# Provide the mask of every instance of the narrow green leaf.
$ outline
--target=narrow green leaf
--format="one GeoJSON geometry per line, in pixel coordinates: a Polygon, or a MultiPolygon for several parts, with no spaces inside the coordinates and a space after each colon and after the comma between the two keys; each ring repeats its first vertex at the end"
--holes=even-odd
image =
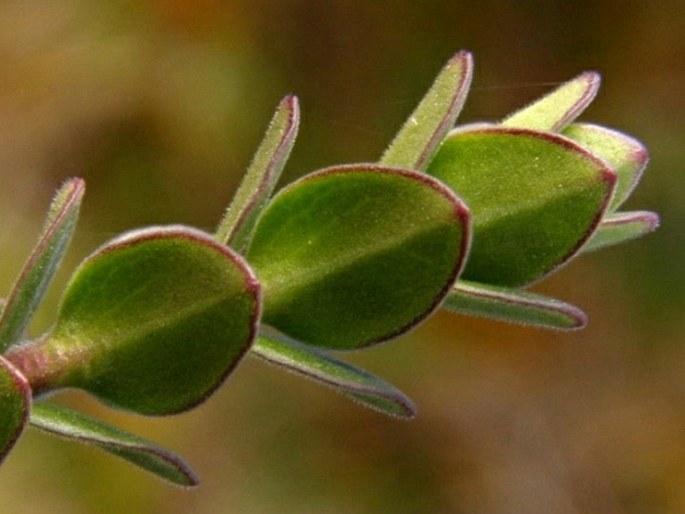
{"type": "Polygon", "coordinates": [[[601,78],[597,72],[586,72],[562,85],[547,95],[509,116],[502,121],[502,126],[555,132],[560,131],[579,116],[593,100],[600,86],[601,78]]]}
{"type": "Polygon", "coordinates": [[[74,178],[66,182],[57,192],[50,207],[45,225],[38,241],[14,285],[0,316],[0,353],[23,338],[26,329],[35,311],[38,307],[67,249],[77,222],[80,204],[85,190],[85,184],[82,179],[74,178]]]}
{"type": "Polygon", "coordinates": [[[462,267],[469,244],[469,218],[467,208],[448,188],[425,174],[370,164],[361,164],[331,168],[308,175],[278,193],[264,212],[258,223],[248,257],[264,287],[264,322],[299,341],[336,349],[353,349],[392,338],[413,327],[437,307],[449,290],[462,267]]]}
{"type": "Polygon", "coordinates": [[[0,357],[0,462],[3,461],[22,433],[26,425],[31,407],[32,397],[31,390],[27,380],[13,365],[2,357],[0,357]]]}
{"type": "Polygon", "coordinates": [[[280,103],[262,142],[256,153],[236,194],[217,230],[216,240],[241,252],[248,246],[257,218],[266,205],[278,180],[292,149],[298,130],[300,116],[297,98],[293,96],[288,96],[280,103]]]}
{"type": "Polygon", "coordinates": [[[617,186],[609,210],[614,211],[628,198],[640,180],[648,161],[648,153],[645,147],[637,140],[623,133],[600,126],[589,124],[572,124],[565,129],[563,134],[572,139],[591,152],[606,160],[615,170],[617,174],[617,186]]]}
{"type": "Polygon", "coordinates": [[[473,220],[473,242],[467,265],[462,278],[481,283],[514,287],[525,285],[552,271],[573,256],[593,232],[609,202],[615,181],[615,173],[606,163],[567,138],[546,132],[498,127],[483,127],[467,130],[455,130],[447,138],[427,171],[457,191],[471,209],[473,220]]]}
{"type": "Polygon", "coordinates": [[[581,310],[574,306],[553,298],[516,289],[495,286],[459,280],[443,303],[443,308],[456,313],[485,317],[507,322],[553,329],[566,330],[573,330],[583,328],[587,322],[587,317],[581,310]]]}
{"type": "Polygon", "coordinates": [[[252,349],[252,354],[268,362],[285,368],[299,375],[331,388],[365,406],[394,417],[411,418],[416,415],[416,407],[412,401],[398,389],[378,377],[351,365],[333,358],[328,354],[311,346],[299,343],[290,338],[264,325],[252,349]]]}
{"type": "Polygon", "coordinates": [[[447,133],[453,126],[464,104],[471,82],[473,71],[473,61],[470,52],[462,51],[451,58],[443,68],[428,92],[413,112],[382,157],[380,164],[417,170],[424,170],[447,133]]]}
{"type": "Polygon", "coordinates": [[[647,211],[633,211],[631,212],[617,212],[605,216],[598,228],[589,241],[583,246],[582,251],[585,253],[612,246],[640,237],[657,229],[659,224],[659,216],[655,213],[647,211]]]}
{"type": "Polygon", "coordinates": [[[56,436],[96,446],[176,485],[187,487],[196,486],[199,482],[197,475],[180,457],[145,439],[77,412],[52,404],[38,402],[33,405],[30,422],[32,426],[56,436]]]}
{"type": "Polygon", "coordinates": [[[203,232],[180,226],[150,228],[128,233],[103,246],[81,264],[67,286],[55,328],[43,341],[20,346],[8,356],[29,379],[35,393],[61,387],[79,387],[94,394],[112,405],[148,415],[162,415],[183,411],[203,401],[219,386],[248,350],[256,334],[260,311],[260,289],[256,279],[241,257],[203,232]]]}

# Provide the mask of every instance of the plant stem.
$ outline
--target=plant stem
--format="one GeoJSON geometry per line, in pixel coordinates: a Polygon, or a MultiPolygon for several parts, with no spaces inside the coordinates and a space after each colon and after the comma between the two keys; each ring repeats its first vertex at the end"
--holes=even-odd
{"type": "Polygon", "coordinates": [[[15,366],[29,382],[34,397],[57,388],[66,374],[73,369],[76,362],[80,360],[78,348],[69,349],[61,345],[56,345],[47,336],[34,341],[28,341],[13,347],[6,353],[5,358],[15,366]]]}

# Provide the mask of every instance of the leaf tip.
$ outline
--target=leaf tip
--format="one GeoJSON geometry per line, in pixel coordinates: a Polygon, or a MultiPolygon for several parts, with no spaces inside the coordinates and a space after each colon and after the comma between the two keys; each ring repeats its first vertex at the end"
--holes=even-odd
{"type": "Polygon", "coordinates": [[[353,401],[370,409],[393,418],[407,421],[415,418],[418,413],[418,409],[414,401],[400,391],[391,386],[392,391],[386,391],[381,395],[363,391],[359,392],[340,390],[339,392],[353,401]]]}
{"type": "Polygon", "coordinates": [[[86,185],[85,180],[79,177],[73,177],[66,180],[58,190],[53,200],[50,210],[50,214],[48,218],[48,226],[46,230],[58,220],[50,219],[66,216],[70,208],[75,205],[78,207],[85,193],[85,189],[86,185]]]}
{"type": "Polygon", "coordinates": [[[627,221],[640,222],[642,229],[639,235],[643,235],[655,231],[660,225],[660,217],[657,213],[649,211],[635,211],[637,212],[628,213],[620,217],[620,213],[613,219],[610,218],[604,221],[608,225],[621,225],[627,221]]]}
{"type": "Polygon", "coordinates": [[[290,132],[298,125],[300,116],[300,111],[299,100],[297,96],[293,94],[287,94],[281,101],[278,107],[279,110],[283,109],[289,116],[288,122],[289,126],[288,132],[290,132]]]}
{"type": "Polygon", "coordinates": [[[601,85],[601,74],[594,70],[591,70],[581,73],[578,77],[579,80],[586,82],[587,86],[587,95],[591,95],[593,97],[596,95],[601,85]]]}
{"type": "Polygon", "coordinates": [[[174,481],[170,481],[172,484],[184,489],[191,489],[197,487],[201,482],[199,475],[187,464],[179,458],[172,456],[173,460],[169,459],[170,463],[175,466],[180,476],[174,477],[174,481]]]}
{"type": "Polygon", "coordinates": [[[580,110],[584,110],[595,98],[600,88],[602,80],[599,72],[593,70],[589,70],[582,73],[574,80],[584,85],[584,90],[582,95],[578,99],[576,105],[580,110]]]}
{"type": "Polygon", "coordinates": [[[408,420],[414,419],[418,414],[418,408],[414,402],[408,396],[403,396],[400,403],[403,409],[403,413],[397,417],[401,419],[408,420]]]}
{"type": "Polygon", "coordinates": [[[570,304],[564,304],[560,307],[560,311],[567,315],[570,322],[567,326],[559,328],[562,330],[571,331],[577,331],[585,328],[588,323],[588,318],[586,313],[580,309],[570,304]]]}
{"type": "Polygon", "coordinates": [[[73,194],[83,195],[85,188],[86,183],[84,179],[80,177],[71,177],[66,180],[63,185],[60,189],[64,189],[69,191],[73,194]]]}
{"type": "Polygon", "coordinates": [[[601,83],[601,75],[594,71],[587,71],[564,83],[554,90],[525,107],[506,117],[501,123],[505,126],[527,128],[532,128],[554,132],[561,131],[580,115],[594,99],[601,83]]]}
{"type": "MultiPolygon", "coordinates": [[[[129,450],[149,455],[162,462],[167,466],[167,470],[156,469],[151,466],[142,468],[150,472],[159,479],[163,480],[167,483],[183,489],[191,489],[197,487],[201,482],[199,475],[179,456],[163,448],[151,445],[129,446],[123,445],[118,449],[119,452],[129,450]]],[[[88,441],[86,438],[85,442],[95,443],[103,449],[120,457],[127,457],[117,452],[116,444],[108,445],[100,444],[96,441],[88,441]]],[[[131,463],[141,465],[132,459],[128,459],[131,463]]]]}
{"type": "Polygon", "coordinates": [[[473,68],[474,61],[473,59],[473,55],[470,51],[462,49],[452,56],[448,61],[448,65],[452,65],[457,64],[466,70],[470,74],[473,68]]]}
{"type": "Polygon", "coordinates": [[[582,92],[568,110],[553,126],[551,130],[555,132],[560,131],[581,114],[592,102],[596,96],[601,85],[601,75],[596,71],[587,71],[582,73],[572,80],[569,84],[579,84],[582,88],[582,92]]]}
{"type": "Polygon", "coordinates": [[[648,211],[645,211],[642,216],[643,221],[644,220],[646,228],[647,228],[647,232],[651,232],[656,230],[660,225],[660,216],[656,213],[648,211]]]}
{"type": "Polygon", "coordinates": [[[299,110],[299,101],[296,95],[291,93],[285,96],[282,100],[280,105],[287,108],[291,110],[299,110]]]}
{"type": "Polygon", "coordinates": [[[338,391],[342,394],[349,397],[353,401],[380,413],[384,414],[396,419],[407,420],[414,419],[418,413],[418,409],[415,403],[410,398],[400,391],[393,388],[382,395],[366,393],[368,392],[338,391]]]}

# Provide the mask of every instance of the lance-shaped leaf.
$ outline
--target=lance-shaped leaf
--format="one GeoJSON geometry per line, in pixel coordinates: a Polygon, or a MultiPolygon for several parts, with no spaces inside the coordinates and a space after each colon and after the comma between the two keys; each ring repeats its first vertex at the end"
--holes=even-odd
{"type": "Polygon", "coordinates": [[[581,310],[574,306],[553,298],[520,290],[459,280],[443,302],[443,309],[457,313],[485,317],[518,324],[563,330],[570,330],[579,329],[585,326],[587,322],[587,316],[581,310]]]}
{"type": "Polygon", "coordinates": [[[32,399],[31,390],[27,380],[13,365],[2,357],[0,357],[0,462],[2,462],[14,445],[22,433],[27,423],[32,399]]]}
{"type": "Polygon", "coordinates": [[[248,257],[264,288],[264,322],[295,339],[310,344],[338,349],[353,349],[392,338],[413,327],[437,307],[456,279],[468,250],[469,238],[468,209],[448,188],[425,174],[370,164],[361,164],[331,168],[308,175],[278,193],[264,212],[258,223],[248,257]]]}
{"type": "Polygon", "coordinates": [[[21,346],[7,356],[27,376],[36,393],[60,387],[76,387],[89,391],[110,404],[143,414],[160,415],[183,411],[203,401],[217,388],[250,347],[255,336],[260,310],[259,286],[253,274],[241,257],[206,234],[186,227],[173,226],[149,228],[129,233],[106,244],[84,261],[71,278],[62,301],[57,324],[48,337],[37,343],[21,346]]]}
{"type": "Polygon", "coordinates": [[[589,252],[615,245],[640,237],[655,230],[659,224],[659,216],[655,213],[647,211],[634,211],[630,212],[622,212],[612,213],[605,216],[598,228],[591,238],[582,248],[582,252],[589,252]]]}
{"type": "Polygon", "coordinates": [[[638,183],[647,164],[648,158],[648,153],[645,147],[637,140],[623,133],[600,126],[589,124],[572,124],[564,130],[563,134],[572,139],[591,152],[606,160],[615,170],[617,174],[617,184],[609,210],[615,210],[628,198],[638,183]]]}
{"type": "Polygon", "coordinates": [[[470,52],[462,51],[451,58],[442,70],[425,96],[413,112],[382,157],[380,162],[385,165],[420,170],[425,168],[447,133],[453,126],[464,104],[471,82],[473,71],[473,61],[470,52]]]}
{"type": "Polygon", "coordinates": [[[298,130],[300,114],[297,98],[293,96],[286,96],[279,105],[265,136],[252,161],[243,180],[217,229],[216,238],[219,242],[228,245],[241,252],[247,247],[257,218],[267,203],[279,178],[292,149],[298,130]]]}
{"type": "Polygon", "coordinates": [[[411,418],[416,415],[416,407],[410,399],[394,386],[359,368],[333,358],[328,354],[309,345],[302,344],[264,325],[250,353],[268,362],[284,368],[299,375],[331,388],[365,406],[394,417],[411,418]]]}
{"type": "Polygon", "coordinates": [[[83,180],[76,178],[66,182],[56,194],[49,209],[47,219],[39,239],[14,285],[0,316],[0,352],[22,339],[29,322],[43,297],[67,249],[77,222],[80,204],[85,190],[85,184],[83,180]]]}
{"type": "Polygon", "coordinates": [[[52,404],[38,402],[33,405],[30,421],[31,425],[45,432],[64,438],[96,446],[174,484],[191,488],[199,483],[199,479],[193,470],[178,456],[150,441],[80,413],[52,404]]]}
{"type": "Polygon", "coordinates": [[[467,265],[462,278],[487,284],[515,287],[529,283],[550,272],[575,254],[597,226],[610,199],[615,181],[615,173],[606,163],[567,138],[550,133],[498,127],[484,128],[465,131],[453,131],[443,144],[429,168],[429,173],[452,187],[470,207],[473,218],[473,242],[467,265]]]}
{"type": "Polygon", "coordinates": [[[545,96],[509,116],[501,122],[503,126],[556,132],[561,130],[578,117],[593,100],[600,86],[601,78],[597,72],[585,72],[574,79],[564,84],[545,96]]]}

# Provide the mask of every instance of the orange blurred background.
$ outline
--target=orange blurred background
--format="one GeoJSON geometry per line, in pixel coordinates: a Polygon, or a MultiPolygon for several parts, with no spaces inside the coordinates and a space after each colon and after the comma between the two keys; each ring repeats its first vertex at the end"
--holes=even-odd
{"type": "Polygon", "coordinates": [[[349,358],[398,385],[419,404],[419,417],[409,422],[386,419],[324,389],[249,359],[205,405],[175,418],[150,419],[110,411],[84,395],[67,393],[63,401],[162,443],[187,458],[204,480],[193,491],[176,490],[107,454],[29,430],[0,469],[0,513],[313,513],[628,514],[685,512],[685,265],[685,149],[685,11],[680,1],[517,2],[436,0],[417,2],[153,0],[135,2],[91,0],[9,0],[0,4],[0,245],[3,262],[0,284],[7,291],[37,236],[51,193],[67,176],[83,176],[89,184],[79,228],[67,260],[33,328],[37,335],[52,323],[60,288],[77,262],[105,240],[126,229],[157,223],[185,223],[211,231],[230,199],[279,100],[288,92],[298,94],[303,111],[301,132],[283,182],[330,164],[376,160],[443,64],[459,48],[473,51],[476,62],[474,85],[460,121],[496,120],[586,69],[600,70],[605,80],[599,97],[582,118],[626,131],[647,143],[652,163],[627,208],[660,211],[662,229],[641,240],[582,258],[534,288],[585,308],[592,322],[585,330],[567,335],[441,313],[407,336],[349,358]]]}

